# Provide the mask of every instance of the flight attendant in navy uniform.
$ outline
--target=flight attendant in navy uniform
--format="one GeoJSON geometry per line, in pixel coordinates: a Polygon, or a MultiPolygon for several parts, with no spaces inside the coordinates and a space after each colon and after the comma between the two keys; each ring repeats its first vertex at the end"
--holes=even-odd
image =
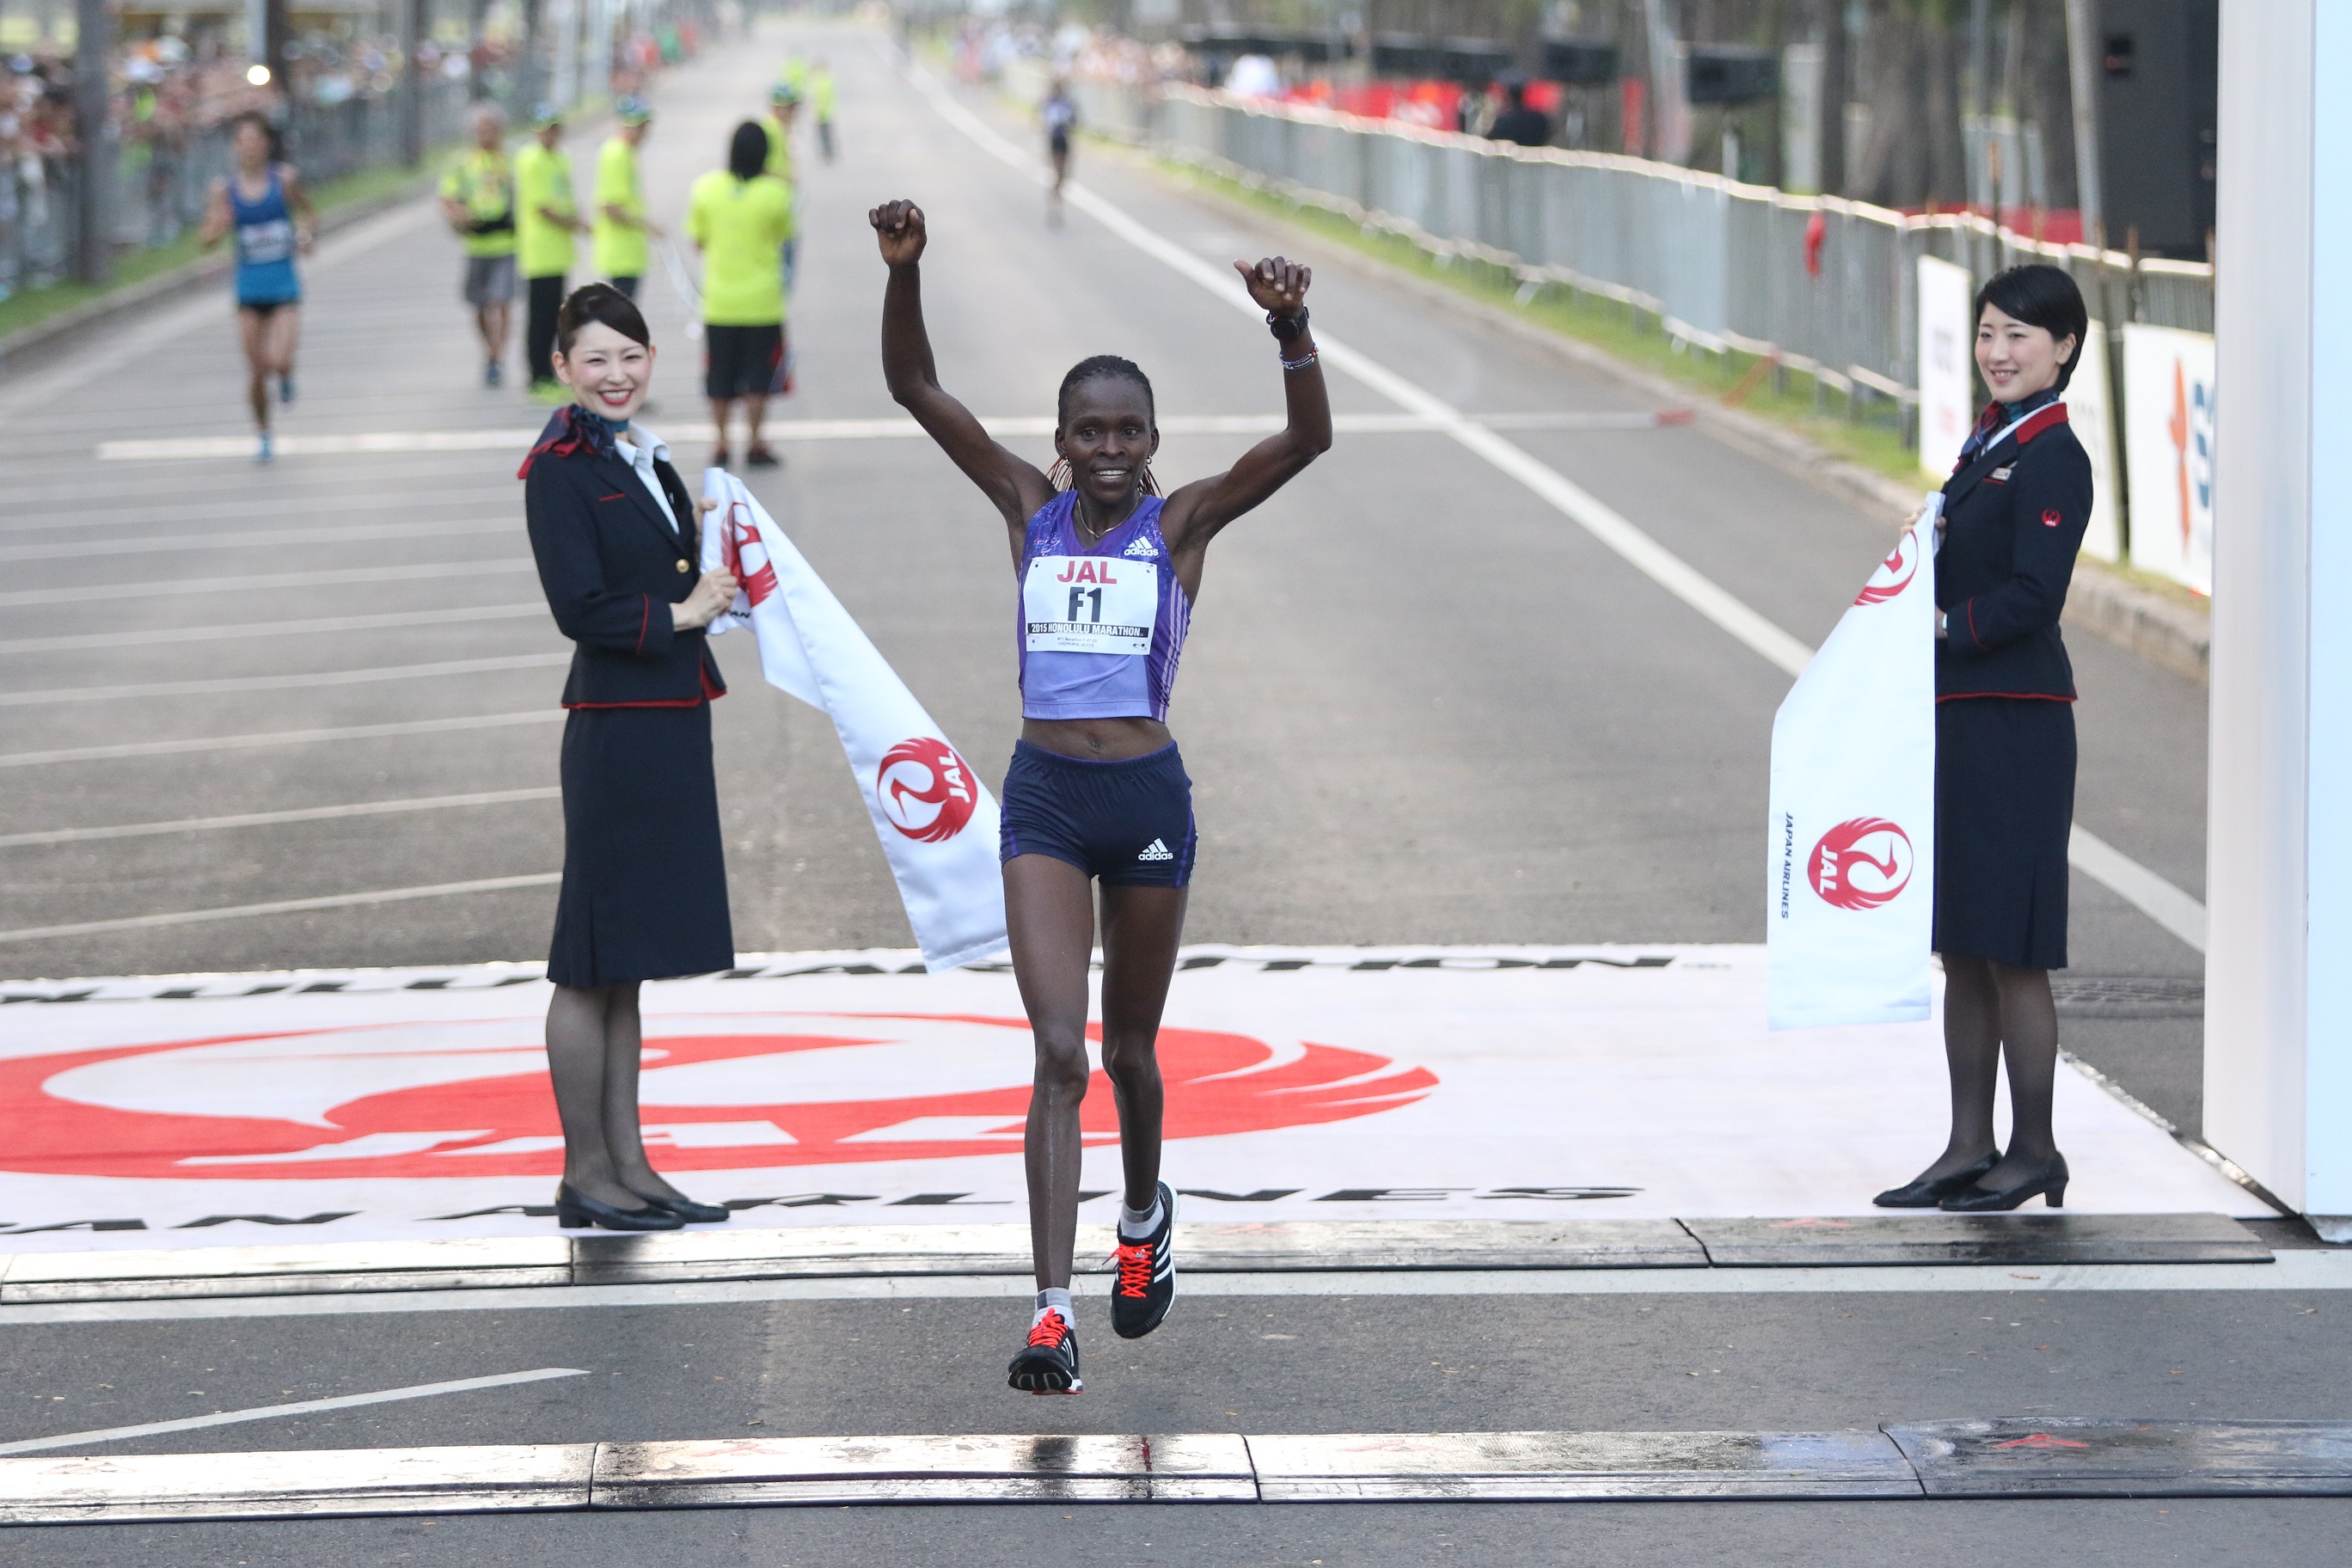
{"type": "Polygon", "coordinates": [[[1936,572],[1938,611],[1934,942],[1946,973],[1944,1028],[1951,1091],[1951,1131],[1945,1152],[1913,1182],[1877,1195],[1878,1205],[1969,1212],[2012,1209],[2038,1194],[2059,1207],[2069,1178],[2051,1125],[2058,1038],[2048,972],[2067,964],[2068,858],[2076,766],[2073,674],[2058,624],[2092,502],[2092,468],[2061,400],[2087,330],[2086,308],[2071,277],[2057,268],[2032,264],[1997,274],[1977,296],[1976,363],[1993,396],[1945,488],[1936,572]],[[1996,1072],[2006,1056],[2012,1124],[2006,1151],[1994,1142],[1996,1072]]]}
{"type": "Polygon", "coordinates": [[[576,646],[562,703],[570,711],[561,750],[566,855],[547,976],[556,987],[545,1026],[551,1074],[565,1142],[564,1173],[555,1199],[561,1226],[655,1231],[729,1218],[729,1209],[691,1202],[649,1166],[637,1121],[641,982],[731,968],[734,959],[712,760],[710,700],[725,691],[703,629],[734,600],[734,577],[698,572],[700,511],[657,437],[630,422],[644,402],[656,356],[638,307],[607,283],[576,289],[559,310],[553,369],[575,399],[559,408],[522,467],[530,541],[556,625],[576,646]]]}

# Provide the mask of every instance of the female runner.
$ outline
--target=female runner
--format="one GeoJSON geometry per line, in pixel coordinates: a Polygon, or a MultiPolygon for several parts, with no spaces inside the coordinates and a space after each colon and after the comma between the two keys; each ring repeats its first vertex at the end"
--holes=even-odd
{"type": "Polygon", "coordinates": [[[922,317],[919,267],[927,236],[921,209],[901,199],[869,213],[889,274],[883,315],[883,364],[890,392],[1000,510],[1017,572],[1024,729],[1003,785],[1001,853],[1013,967],[1034,1037],[1036,1068],[1024,1145],[1037,1295],[1031,1332],[1008,1369],[1011,1386],[1036,1394],[1077,1394],[1082,1386],[1069,1292],[1082,1151],[1080,1105],[1087,1085],[1087,977],[1096,931],[1089,880],[1101,882],[1102,1061],[1118,1106],[1124,1184],[1112,1324],[1121,1338],[1139,1338],[1160,1325],[1173,1298],[1172,1191],[1160,1177],[1162,1095],[1154,1044],[1178,949],[1195,844],[1189,781],[1164,718],[1209,542],[1228,523],[1264,501],[1331,445],[1331,416],[1304,304],[1311,271],[1277,257],[1236,267],[1278,342],[1288,426],[1255,446],[1230,470],[1160,496],[1149,465],[1160,444],[1150,384],[1136,364],[1107,354],[1081,361],[1062,381],[1054,445],[1060,460],[1051,477],[995,442],[963,405],[940,388],[922,317]]]}
{"type": "Polygon", "coordinates": [[[256,111],[239,117],[232,138],[236,167],[213,184],[198,240],[208,250],[233,234],[236,246],[235,288],[240,335],[248,367],[248,399],[259,432],[256,461],[268,464],[273,457],[268,381],[275,374],[282,400],[289,405],[295,397],[294,367],[299,342],[301,290],[294,262],[298,253],[308,254],[315,228],[315,215],[297,171],[289,164],[272,161],[272,134],[267,119],[256,111]]]}

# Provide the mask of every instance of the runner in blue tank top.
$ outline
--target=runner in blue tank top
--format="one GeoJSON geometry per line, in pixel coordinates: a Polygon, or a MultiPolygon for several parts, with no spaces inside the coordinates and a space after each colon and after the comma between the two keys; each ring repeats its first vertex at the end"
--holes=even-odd
{"type": "Polygon", "coordinates": [[[1096,927],[1090,883],[1101,882],[1102,1061],[1118,1108],[1125,1187],[1111,1317],[1120,1337],[1138,1338],[1158,1327],[1172,1301],[1174,1192],[1160,1178],[1162,1100],[1155,1039],[1176,959],[1195,847],[1190,783],[1164,720],[1209,542],[1227,524],[1264,501],[1331,445],[1332,418],[1304,306],[1310,269],[1278,258],[1234,266],[1277,341],[1288,421],[1227,471],[1160,495],[1150,467],[1160,442],[1150,381],[1133,363],[1108,355],[1081,361],[1061,384],[1051,476],[1004,448],[939,383],[922,315],[919,268],[927,236],[920,208],[898,200],[869,213],[889,272],[883,315],[883,364],[891,393],[994,504],[1007,525],[1018,590],[1015,627],[1024,723],[1003,790],[1003,868],[1013,965],[1034,1038],[1036,1068],[1024,1145],[1038,1296],[1027,1341],[1008,1369],[1011,1386],[1036,1394],[1076,1394],[1082,1387],[1069,1294],[1082,1146],[1079,1109],[1087,1083],[1088,974],[1096,927]]]}
{"type": "Polygon", "coordinates": [[[233,234],[236,247],[235,289],[240,331],[249,372],[248,396],[260,434],[257,461],[270,462],[273,453],[269,415],[269,378],[275,374],[282,401],[291,404],[295,395],[294,360],[299,341],[300,287],[294,265],[297,253],[309,251],[316,219],[298,174],[290,165],[271,162],[272,138],[267,120],[257,112],[239,118],[234,135],[235,172],[215,184],[199,239],[207,250],[233,234]]]}

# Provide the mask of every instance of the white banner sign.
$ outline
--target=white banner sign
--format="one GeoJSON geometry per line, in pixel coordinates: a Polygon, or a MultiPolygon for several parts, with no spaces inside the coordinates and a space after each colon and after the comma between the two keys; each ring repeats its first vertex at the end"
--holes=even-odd
{"type": "Polygon", "coordinates": [[[908,918],[929,970],[937,972],[1003,955],[1008,945],[998,854],[999,805],[838,601],[740,480],[715,468],[705,471],[704,493],[719,503],[703,528],[703,569],[726,569],[743,582],[733,608],[710,625],[712,636],[743,624],[755,633],[763,673],[771,683],[831,717],[898,886],[908,918]]]}
{"type": "Polygon", "coordinates": [[[2125,460],[2131,497],[2130,564],[2173,579],[2202,594],[2211,593],[2215,407],[2215,346],[2210,334],[2129,322],[2123,327],[2125,460]]]}
{"type": "Polygon", "coordinates": [[[1929,1016],[1935,787],[1934,525],[1942,497],[1936,497],[1870,579],[1780,707],[1773,727],[1770,758],[1767,1010],[1770,1028],[1914,1021],[1929,1016]]]}
{"type": "Polygon", "coordinates": [[[1973,425],[1975,392],[1971,279],[1966,268],[1931,257],[1921,257],[1916,263],[1916,360],[1920,394],[1919,454],[1921,468],[1940,482],[1949,476],[1973,425]]]}

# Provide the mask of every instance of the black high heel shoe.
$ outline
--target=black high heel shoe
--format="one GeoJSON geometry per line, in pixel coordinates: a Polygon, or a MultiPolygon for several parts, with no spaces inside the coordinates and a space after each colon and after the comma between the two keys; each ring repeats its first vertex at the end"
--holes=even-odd
{"type": "Polygon", "coordinates": [[[1970,1189],[1979,1178],[1992,1170],[2001,1158],[1998,1149],[1969,1166],[1943,1178],[1918,1178],[1906,1184],[1880,1193],[1872,1200],[1876,1206],[1897,1208],[1931,1208],[1938,1206],[1947,1196],[1970,1189]]]}
{"type": "Polygon", "coordinates": [[[682,1228],[683,1222],[677,1215],[663,1208],[649,1205],[627,1211],[576,1193],[560,1182],[555,1199],[556,1216],[562,1229],[597,1227],[618,1231],[664,1231],[682,1228]]]}
{"type": "Polygon", "coordinates": [[[721,1205],[703,1204],[684,1198],[674,1199],[659,1196],[652,1196],[637,1194],[651,1209],[663,1211],[674,1215],[685,1224],[709,1224],[724,1222],[731,1218],[732,1211],[721,1205]]]}
{"type": "Polygon", "coordinates": [[[2036,1194],[2045,1194],[2048,1207],[2062,1208],[2070,1173],[2063,1155],[2056,1155],[2049,1165],[2020,1183],[2005,1188],[1992,1190],[1976,1184],[1943,1199],[1939,1206],[1946,1212],[1966,1213],[2007,1211],[2015,1209],[2036,1194]]]}

